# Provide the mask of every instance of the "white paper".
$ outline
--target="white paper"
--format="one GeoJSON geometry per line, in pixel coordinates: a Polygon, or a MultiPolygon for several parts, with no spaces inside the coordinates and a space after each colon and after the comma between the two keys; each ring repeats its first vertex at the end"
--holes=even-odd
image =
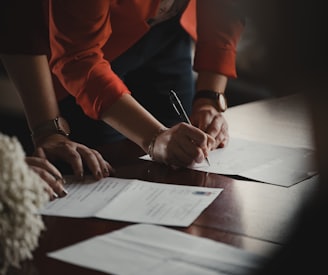
{"type": "Polygon", "coordinates": [[[212,188],[158,183],[139,180],[123,179],[119,178],[109,177],[96,182],[76,183],[71,183],[66,185],[68,192],[67,196],[50,202],[39,212],[44,215],[50,215],[72,217],[96,217],[106,219],[132,222],[149,223],[177,226],[189,226],[214,199],[224,190],[220,188],[212,188]]]}
{"type": "MultiPolygon", "coordinates": [[[[314,162],[314,150],[303,148],[294,148],[264,143],[231,137],[228,146],[211,151],[208,157],[210,166],[205,162],[190,167],[189,169],[226,175],[235,175],[244,177],[250,179],[272,184],[284,186],[290,186],[311,177],[317,173],[314,162]]],[[[147,155],[140,158],[150,160],[149,156],[147,155]]]]}
{"type": "Polygon", "coordinates": [[[169,274],[182,275],[188,275],[239,274],[253,274],[255,270],[263,264],[266,258],[234,247],[205,238],[195,236],[175,230],[156,225],[142,224],[137,224],[103,235],[95,237],[79,243],[47,254],[48,256],[62,261],[112,274],[125,275],[139,274],[148,275],[165,275],[169,274]]]}

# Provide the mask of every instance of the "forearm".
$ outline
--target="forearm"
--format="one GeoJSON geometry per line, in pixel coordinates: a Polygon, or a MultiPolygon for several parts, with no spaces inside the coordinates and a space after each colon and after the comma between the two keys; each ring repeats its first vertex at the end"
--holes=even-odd
{"type": "Polygon", "coordinates": [[[196,91],[203,90],[211,90],[217,92],[224,93],[228,80],[229,79],[225,76],[220,74],[209,72],[199,72],[196,84],[196,91]]]}
{"type": "Polygon", "coordinates": [[[39,125],[43,122],[54,118],[59,115],[59,111],[53,87],[52,80],[48,64],[47,57],[44,55],[1,55],[2,60],[10,78],[11,78],[22,100],[30,129],[32,129],[39,125]]]}
{"type": "Polygon", "coordinates": [[[150,144],[154,136],[158,133],[160,129],[165,128],[166,127],[157,120],[136,101],[133,97],[128,94],[124,94],[121,98],[102,114],[101,119],[131,140],[137,144],[146,152],[148,151],[148,147],[150,144]]]}
{"type": "MultiPolygon", "coordinates": [[[[2,55],[3,62],[21,97],[31,132],[34,128],[33,138],[35,145],[39,147],[36,152],[42,161],[46,158],[53,160],[63,160],[70,164],[77,179],[80,180],[84,174],[84,164],[87,166],[97,180],[109,175],[111,171],[111,166],[102,157],[98,152],[83,145],[72,141],[62,135],[58,135],[58,131],[49,130],[42,132],[39,127],[53,120],[59,115],[59,111],[47,58],[45,55],[2,55]],[[41,156],[39,152],[42,152],[41,156]]],[[[55,177],[52,179],[44,178],[57,194],[63,195],[62,186],[59,186],[55,177]]],[[[41,174],[45,177],[44,173],[41,174]]]]}

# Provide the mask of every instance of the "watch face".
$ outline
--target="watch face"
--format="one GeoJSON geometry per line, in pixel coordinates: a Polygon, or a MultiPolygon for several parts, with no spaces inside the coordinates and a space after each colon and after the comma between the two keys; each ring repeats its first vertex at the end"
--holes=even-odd
{"type": "Polygon", "coordinates": [[[64,135],[68,136],[70,133],[70,129],[67,122],[66,121],[66,120],[60,117],[59,116],[56,120],[56,124],[57,124],[56,126],[58,131],[62,132],[64,135]]]}
{"type": "Polygon", "coordinates": [[[194,97],[193,102],[197,99],[200,98],[206,98],[210,99],[216,103],[216,107],[219,112],[224,112],[227,108],[227,101],[224,95],[224,94],[210,90],[201,90],[197,92],[196,93],[194,97]]]}

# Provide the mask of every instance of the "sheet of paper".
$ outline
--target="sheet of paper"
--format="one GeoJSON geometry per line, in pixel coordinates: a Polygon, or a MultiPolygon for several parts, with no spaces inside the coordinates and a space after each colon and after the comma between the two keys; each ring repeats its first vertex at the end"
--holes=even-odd
{"type": "MultiPolygon", "coordinates": [[[[210,152],[208,157],[210,166],[205,162],[197,164],[189,168],[195,170],[220,174],[227,175],[234,175],[241,176],[246,178],[263,182],[287,187],[309,178],[317,173],[314,163],[314,150],[303,148],[294,148],[269,144],[237,138],[231,138],[227,147],[214,150],[210,152]]],[[[147,155],[142,157],[143,159],[150,160],[149,156],[147,155]]]]}
{"type": "Polygon", "coordinates": [[[169,274],[182,275],[197,275],[202,274],[206,275],[221,274],[254,274],[255,270],[265,262],[266,258],[234,247],[205,238],[195,236],[175,230],[156,225],[144,224],[136,224],[110,233],[92,238],[71,246],[49,253],[47,256],[63,261],[88,268],[97,270],[108,273],[122,275],[138,274],[151,275],[165,275],[169,274]]]}
{"type": "Polygon", "coordinates": [[[139,180],[123,179],[119,178],[109,177],[96,182],[76,183],[67,184],[68,196],[50,202],[39,212],[44,215],[50,215],[72,217],[96,217],[105,219],[144,223],[150,223],[177,226],[189,226],[214,199],[221,193],[223,189],[158,183],[139,180]]]}
{"type": "Polygon", "coordinates": [[[248,103],[230,107],[224,114],[229,126],[229,132],[231,137],[245,138],[262,142],[272,144],[290,147],[299,147],[313,149],[315,148],[315,142],[313,138],[313,130],[311,110],[309,108],[306,97],[301,93],[294,93],[286,96],[254,101],[248,103]]]}

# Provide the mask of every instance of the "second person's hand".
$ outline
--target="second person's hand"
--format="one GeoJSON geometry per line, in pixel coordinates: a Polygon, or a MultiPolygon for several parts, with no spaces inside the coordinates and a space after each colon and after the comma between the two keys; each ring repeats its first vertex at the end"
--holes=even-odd
{"type": "Polygon", "coordinates": [[[48,193],[50,201],[57,198],[66,196],[67,192],[64,186],[64,180],[59,170],[52,164],[48,160],[44,158],[33,156],[25,156],[25,161],[31,169],[41,177],[45,183],[44,189],[48,193]]]}
{"type": "Polygon", "coordinates": [[[84,164],[90,170],[94,178],[98,180],[104,177],[108,177],[113,170],[110,164],[105,160],[103,158],[99,152],[84,145],[70,140],[70,139],[64,136],[56,134],[52,134],[54,135],[49,136],[42,140],[42,143],[37,144],[37,148],[34,155],[48,159],[52,162],[59,161],[64,161],[70,165],[77,180],[83,180],[85,172],[84,169],[84,164]]]}
{"type": "Polygon", "coordinates": [[[212,105],[208,104],[200,105],[198,101],[193,107],[192,115],[191,116],[191,120],[192,124],[202,130],[214,139],[209,139],[208,147],[212,150],[218,148],[225,147],[229,141],[229,137],[228,124],[222,113],[218,112],[212,105]]]}

